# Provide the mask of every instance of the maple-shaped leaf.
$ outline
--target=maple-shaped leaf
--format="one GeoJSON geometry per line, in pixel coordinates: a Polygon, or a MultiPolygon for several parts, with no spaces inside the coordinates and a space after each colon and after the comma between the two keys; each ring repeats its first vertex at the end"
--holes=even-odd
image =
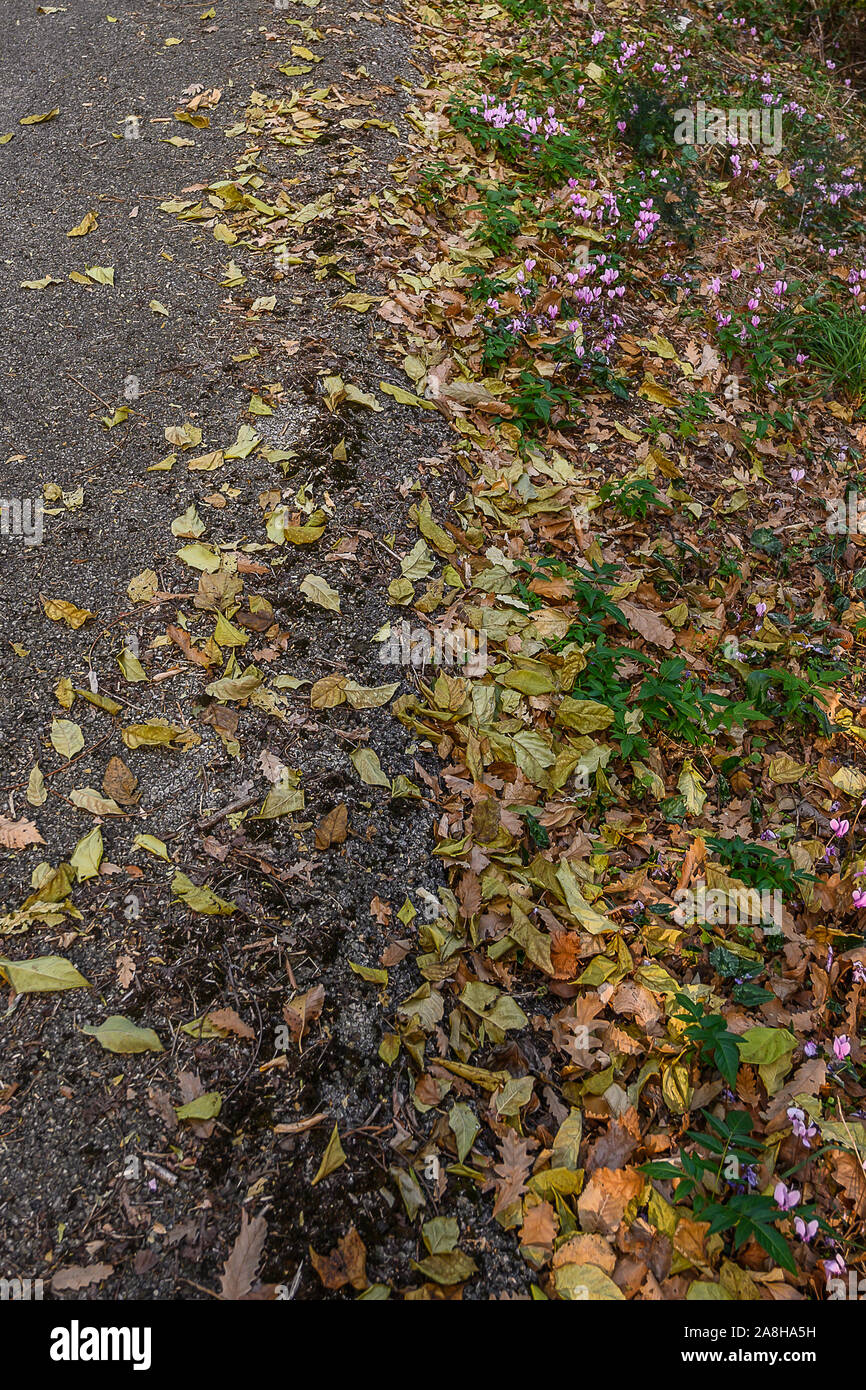
{"type": "Polygon", "coordinates": [[[533,1162],[531,1151],[538,1147],[536,1140],[519,1137],[513,1130],[508,1129],[500,1143],[500,1161],[494,1165],[496,1196],[493,1212],[494,1216],[511,1206],[526,1191],[526,1184],[533,1162]]]}

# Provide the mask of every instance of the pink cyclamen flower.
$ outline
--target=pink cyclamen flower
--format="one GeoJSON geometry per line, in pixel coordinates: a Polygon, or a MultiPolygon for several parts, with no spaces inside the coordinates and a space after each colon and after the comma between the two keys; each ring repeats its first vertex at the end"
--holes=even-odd
{"type": "Polygon", "coordinates": [[[774,1199],[778,1207],[784,1212],[793,1210],[798,1204],[801,1198],[801,1192],[796,1189],[788,1189],[785,1183],[780,1181],[774,1188],[774,1199]]]}
{"type": "Polygon", "coordinates": [[[829,823],[835,837],[841,839],[847,834],[850,827],[848,819],[831,819],[829,823]]]}
{"type": "Polygon", "coordinates": [[[819,1225],[818,1220],[812,1220],[808,1224],[800,1217],[795,1217],[794,1222],[794,1229],[799,1239],[803,1242],[809,1244],[817,1233],[819,1225]]]}
{"type": "Polygon", "coordinates": [[[760,619],[764,617],[767,611],[767,605],[763,602],[759,602],[756,606],[755,612],[757,617],[760,619]]]}
{"type": "Polygon", "coordinates": [[[807,1118],[804,1111],[798,1107],[789,1107],[786,1113],[792,1124],[792,1133],[802,1140],[804,1147],[811,1148],[810,1140],[817,1131],[817,1127],[809,1121],[807,1125],[807,1118]]]}
{"type": "Polygon", "coordinates": [[[805,476],[805,469],[791,468],[790,473],[792,481],[796,486],[805,476]]]}
{"type": "Polygon", "coordinates": [[[842,1061],[850,1055],[851,1049],[850,1041],[846,1035],[839,1035],[834,1039],[833,1046],[834,1055],[837,1061],[842,1061]]]}
{"type": "Polygon", "coordinates": [[[841,1277],[846,1271],[846,1265],[842,1257],[837,1255],[830,1259],[823,1261],[825,1276],[830,1277],[836,1276],[841,1277]]]}

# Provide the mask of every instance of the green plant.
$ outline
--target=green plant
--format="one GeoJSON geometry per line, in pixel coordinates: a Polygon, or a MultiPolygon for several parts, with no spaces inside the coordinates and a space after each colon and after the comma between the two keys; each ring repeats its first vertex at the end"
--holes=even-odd
{"type": "Polygon", "coordinates": [[[638,692],[637,703],[643,715],[644,726],[650,731],[657,725],[673,737],[695,746],[711,742],[714,733],[720,728],[730,729],[762,716],[747,703],[737,701],[713,691],[705,692],[693,677],[685,675],[687,668],[684,658],[671,658],[661,663],[657,673],[646,678],[638,692]]]}
{"type": "Polygon", "coordinates": [[[448,108],[451,125],[464,134],[482,152],[492,151],[513,169],[531,177],[536,185],[557,186],[571,177],[588,177],[587,147],[584,141],[558,121],[552,133],[547,130],[551,119],[545,114],[546,107],[537,96],[534,101],[528,92],[517,99],[508,96],[501,100],[500,107],[509,111],[509,119],[504,123],[485,120],[486,102],[496,105],[495,98],[457,97],[448,108]]]}
{"type": "Polygon", "coordinates": [[[498,254],[503,254],[509,250],[521,227],[521,216],[531,215],[534,210],[533,202],[524,195],[519,187],[511,188],[503,186],[484,189],[483,201],[467,205],[466,211],[483,211],[483,218],[472,233],[473,240],[480,241],[498,254]]]}
{"type": "Polygon", "coordinates": [[[747,695],[762,716],[787,721],[793,720],[805,724],[814,723],[824,735],[830,733],[830,721],[816,699],[844,673],[835,668],[815,674],[811,681],[777,668],[750,671],[745,681],[747,695]]]}
{"type": "MultiPolygon", "coordinates": [[[[690,1197],[696,1219],[709,1222],[709,1234],[731,1231],[733,1250],[738,1250],[751,1239],[755,1240],[775,1262],[791,1272],[797,1271],[789,1243],[775,1225],[783,1214],[772,1196],[748,1190],[749,1179],[754,1182],[754,1167],[763,1155],[763,1144],[751,1137],[752,1121],[747,1111],[733,1109],[723,1118],[702,1111],[708,1127],[706,1132],[688,1131],[686,1137],[707,1154],[682,1152],[681,1166],[664,1159],[642,1165],[641,1171],[651,1178],[677,1181],[677,1201],[690,1197]],[[736,1188],[732,1193],[718,1201],[723,1176],[736,1188]]],[[[813,1206],[798,1208],[798,1214],[807,1220],[814,1213],[813,1206]]]]}
{"type": "Polygon", "coordinates": [[[574,393],[565,386],[555,385],[547,378],[536,375],[528,371],[522,371],[520,375],[520,389],[508,399],[514,413],[512,419],[523,436],[532,437],[540,431],[560,422],[577,403],[574,393]]]}
{"type": "Polygon", "coordinates": [[[686,440],[693,437],[699,433],[699,424],[708,418],[709,412],[710,393],[702,391],[692,393],[677,425],[677,434],[679,438],[686,440]]]}
{"type": "Polygon", "coordinates": [[[729,1032],[724,1017],[720,1015],[706,1013],[702,1003],[679,993],[675,999],[680,1011],[673,1017],[689,1020],[682,1034],[705,1065],[714,1065],[732,1089],[735,1085],[739,1064],[739,1053],[736,1035],[729,1032]]]}
{"type": "Polygon", "coordinates": [[[858,405],[862,403],[866,390],[866,315],[827,301],[800,317],[799,330],[802,349],[817,368],[826,386],[843,393],[858,405]]]}
{"type": "Polygon", "coordinates": [[[619,512],[630,519],[645,519],[650,506],[670,511],[670,505],[648,478],[636,478],[620,482],[605,483],[600,490],[600,497],[605,501],[610,501],[619,512]]]}
{"type": "Polygon", "coordinates": [[[705,839],[706,844],[731,871],[732,875],[747,886],[763,890],[780,890],[785,897],[794,897],[804,882],[815,881],[813,876],[802,870],[795,869],[790,859],[776,854],[768,845],[749,842],[738,836],[727,838],[709,835],[705,839]]]}

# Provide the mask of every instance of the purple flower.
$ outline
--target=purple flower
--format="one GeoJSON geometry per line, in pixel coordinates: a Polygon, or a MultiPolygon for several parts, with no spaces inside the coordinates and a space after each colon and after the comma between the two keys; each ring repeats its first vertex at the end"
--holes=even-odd
{"type": "MultiPolygon", "coordinates": [[[[792,1133],[801,1139],[805,1147],[811,1148],[810,1140],[817,1131],[817,1127],[809,1121],[807,1125],[805,1112],[798,1107],[789,1107],[786,1113],[792,1124],[792,1133]]],[[[807,1050],[810,1045],[816,1051],[815,1044],[807,1044],[807,1050]]],[[[814,1055],[814,1053],[806,1055],[814,1055]]]]}
{"type": "Polygon", "coordinates": [[[833,1046],[834,1055],[837,1061],[842,1061],[850,1055],[851,1051],[851,1043],[846,1035],[839,1035],[834,1039],[833,1046]]]}
{"type": "Polygon", "coordinates": [[[836,820],[838,819],[830,819],[830,826],[836,838],[842,838],[847,834],[850,827],[849,821],[846,819],[836,820]]]}
{"type": "Polygon", "coordinates": [[[806,1224],[801,1217],[795,1217],[794,1222],[794,1229],[799,1239],[803,1242],[809,1244],[817,1233],[819,1224],[817,1220],[813,1220],[806,1224]]]}
{"type": "Polygon", "coordinates": [[[800,1201],[801,1195],[800,1191],[796,1189],[788,1189],[784,1182],[779,1181],[774,1188],[774,1199],[777,1205],[784,1213],[792,1210],[797,1206],[800,1201]]]}

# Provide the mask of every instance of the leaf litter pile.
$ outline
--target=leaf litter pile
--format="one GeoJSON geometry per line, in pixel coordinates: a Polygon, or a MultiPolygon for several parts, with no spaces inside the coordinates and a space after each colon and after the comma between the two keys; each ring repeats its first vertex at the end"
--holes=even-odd
{"type": "MultiPolygon", "coordinates": [[[[263,82],[229,135],[235,163],[217,183],[180,188],[162,203],[164,217],[218,242],[250,400],[232,440],[191,421],[165,427],[167,451],[148,471],[179,478],[169,588],[153,568],[132,577],[118,628],[146,620],[150,646],[122,645],[109,680],[59,683],[45,754],[26,779],[27,814],[0,818],[0,845],[35,856],[31,893],[5,916],[2,973],[14,997],[88,987],[74,960],[86,887],[125,872],[124,892],[159,879],[178,912],[209,919],[207,950],[246,919],[261,950],[323,868],[376,837],[371,815],[390,821],[390,883],[371,896],[337,949],[378,1020],[359,1064],[374,1103],[361,1123],[346,1124],[336,1091],[309,1114],[296,1098],[324,1075],[343,1003],[320,982],[315,929],[287,959],[288,1002],[248,994],[240,1011],[217,991],[160,1037],[141,994],[132,1017],[106,1010],[82,1030],[110,1053],[196,1055],[148,1092],[171,1137],[153,1173],[174,1183],[236,1124],[212,1052],[232,1046],[275,1107],[271,1132],[306,1191],[297,1206],[325,1214],[318,1244],[294,1233],[323,1290],[367,1298],[825,1299],[830,1282],[864,1272],[866,1109],[860,1024],[865,976],[866,687],[861,672],[866,571],[856,498],[866,437],[866,258],[863,243],[862,96],[841,38],[813,44],[762,5],[599,6],[562,17],[546,0],[372,9],[350,15],[413,45],[415,80],[389,105],[362,64],[320,83],[330,32],[322,6],[303,0],[272,20],[280,83],[263,82]],[[193,756],[203,729],[230,760],[253,756],[257,777],[226,811],[208,802],[187,866],[153,817],[140,829],[135,759],[193,756]],[[338,495],[394,409],[416,455],[392,506],[370,517],[338,495]],[[101,786],[62,785],[93,825],[64,860],[46,860],[38,817],[53,781],[99,749],[101,786]],[[309,288],[369,346],[352,370],[321,340],[319,366],[279,321],[309,288]],[[674,137],[698,106],[775,113],[748,141],[674,137]],[[236,498],[232,468],[254,458],[272,479],[233,540],[217,541],[214,521],[236,498]],[[340,641],[355,566],[381,601],[382,622],[355,645],[340,641]],[[281,444],[286,391],[278,372],[304,379],[315,420],[304,447],[281,444]],[[332,797],[288,756],[303,732],[333,754],[332,797]],[[400,881],[401,826],[433,854],[425,886],[400,881]],[[126,711],[180,670],[186,695],[137,720],[126,711]],[[313,197],[292,170],[325,150],[335,169],[313,197]],[[389,163],[372,187],[363,142],[385,133],[389,163]],[[309,621],[313,667],[292,659],[288,626],[309,621]],[[67,954],[23,949],[29,931],[63,940],[67,954]],[[351,1186],[373,1148],[375,1181],[351,1186]],[[104,723],[80,727],[87,705],[104,723]]],[[[221,1275],[221,1297],[285,1297],[279,1201],[265,1177],[246,1188],[239,1237],[221,1275]]],[[[66,595],[41,595],[45,618],[72,631],[98,623],[66,595]]],[[[176,115],[195,131],[220,100],[199,90],[176,115]]],[[[95,1285],[112,1267],[94,1263],[64,1285],[95,1285]]],[[[137,968],[125,952],[117,961],[126,990],[137,968]]]]}

